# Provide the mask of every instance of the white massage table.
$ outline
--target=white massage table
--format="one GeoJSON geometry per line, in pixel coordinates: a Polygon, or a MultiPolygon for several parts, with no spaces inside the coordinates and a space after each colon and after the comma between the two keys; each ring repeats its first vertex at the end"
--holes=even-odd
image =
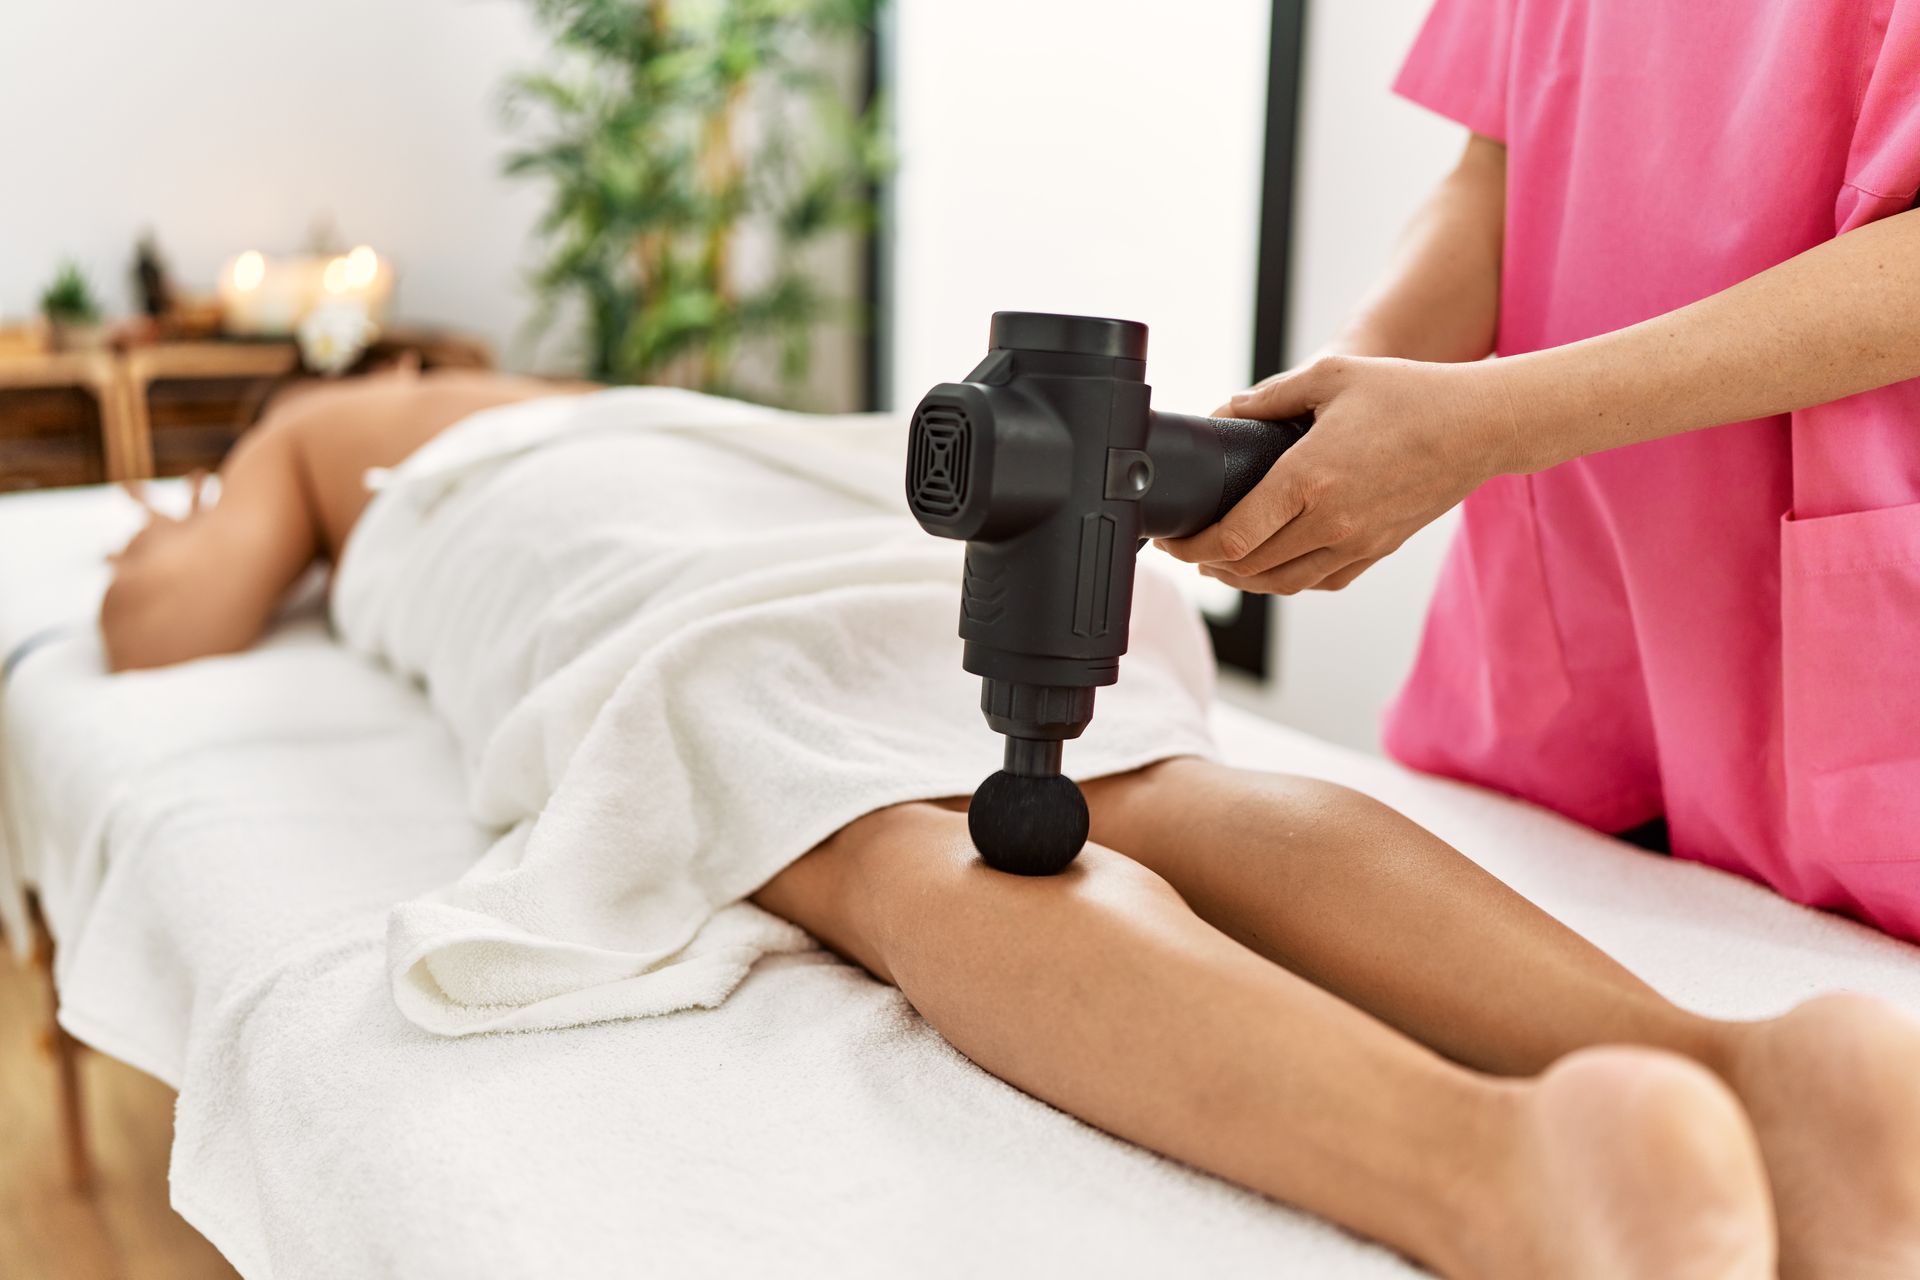
{"type": "MultiPolygon", "coordinates": [[[[134,677],[104,678],[90,617],[106,574],[100,558],[135,525],[133,506],[113,490],[84,489],[0,498],[0,652],[11,664],[0,692],[0,911],[18,944],[22,888],[36,889],[57,948],[62,1024],[77,1037],[180,1088],[172,1202],[249,1277],[936,1276],[1007,1275],[1401,1277],[1412,1267],[1315,1221],[1112,1140],[996,1082],[953,1053],[888,989],[819,952],[767,960],[720,1009],[545,1033],[439,1040],[402,1021],[388,998],[383,951],[384,908],[454,877],[487,841],[466,819],[453,748],[415,691],[331,644],[313,602],[253,653],[134,677]]],[[[1230,760],[1333,777],[1383,797],[1450,839],[1684,1003],[1726,1015],[1762,1015],[1833,985],[1874,991],[1920,1010],[1920,952],[1846,921],[1799,909],[1731,876],[1637,852],[1506,799],[1430,780],[1225,708],[1218,729],[1230,760]]]]}

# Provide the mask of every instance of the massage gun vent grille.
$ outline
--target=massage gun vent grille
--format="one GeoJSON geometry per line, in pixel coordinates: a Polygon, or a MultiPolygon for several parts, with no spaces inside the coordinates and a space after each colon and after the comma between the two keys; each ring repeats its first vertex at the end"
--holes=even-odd
{"type": "Polygon", "coordinates": [[[970,424],[965,414],[958,407],[943,405],[924,406],[913,423],[911,443],[911,503],[918,515],[936,519],[951,519],[966,505],[971,444],[970,424]]]}

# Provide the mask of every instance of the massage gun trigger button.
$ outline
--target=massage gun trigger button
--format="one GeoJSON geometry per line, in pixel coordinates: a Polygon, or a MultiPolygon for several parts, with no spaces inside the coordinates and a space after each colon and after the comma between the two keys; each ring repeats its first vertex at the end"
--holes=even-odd
{"type": "Polygon", "coordinates": [[[1105,498],[1109,500],[1139,500],[1149,492],[1153,484],[1154,470],[1151,457],[1145,451],[1110,448],[1107,452],[1105,498]]]}

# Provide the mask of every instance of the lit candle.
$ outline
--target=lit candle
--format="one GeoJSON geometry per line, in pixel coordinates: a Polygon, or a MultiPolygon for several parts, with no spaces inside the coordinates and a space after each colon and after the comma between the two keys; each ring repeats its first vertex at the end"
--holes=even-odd
{"type": "Polygon", "coordinates": [[[309,259],[270,257],[257,250],[247,250],[231,260],[221,274],[218,291],[222,310],[223,329],[231,335],[254,337],[290,335],[312,303],[315,271],[309,259]]]}
{"type": "Polygon", "coordinates": [[[328,260],[321,272],[321,295],[315,302],[360,302],[369,320],[376,325],[382,321],[393,283],[392,268],[370,246],[360,245],[346,254],[328,260]]]}
{"type": "Polygon", "coordinates": [[[381,322],[395,282],[391,266],[370,247],[362,245],[345,254],[330,257],[269,255],[251,249],[232,258],[220,275],[219,290],[224,330],[231,335],[249,337],[283,337],[293,334],[307,314],[320,304],[359,304],[373,324],[381,322]]]}

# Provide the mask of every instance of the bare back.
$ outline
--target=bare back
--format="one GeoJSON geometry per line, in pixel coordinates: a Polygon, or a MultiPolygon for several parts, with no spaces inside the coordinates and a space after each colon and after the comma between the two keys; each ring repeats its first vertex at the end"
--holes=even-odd
{"type": "Polygon", "coordinates": [[[259,430],[284,429],[290,436],[295,463],[304,478],[320,543],[317,554],[335,560],[371,496],[363,479],[370,468],[394,466],[450,426],[483,409],[551,395],[573,393],[587,388],[483,372],[459,370],[407,377],[379,378],[317,390],[293,401],[259,430]]]}

